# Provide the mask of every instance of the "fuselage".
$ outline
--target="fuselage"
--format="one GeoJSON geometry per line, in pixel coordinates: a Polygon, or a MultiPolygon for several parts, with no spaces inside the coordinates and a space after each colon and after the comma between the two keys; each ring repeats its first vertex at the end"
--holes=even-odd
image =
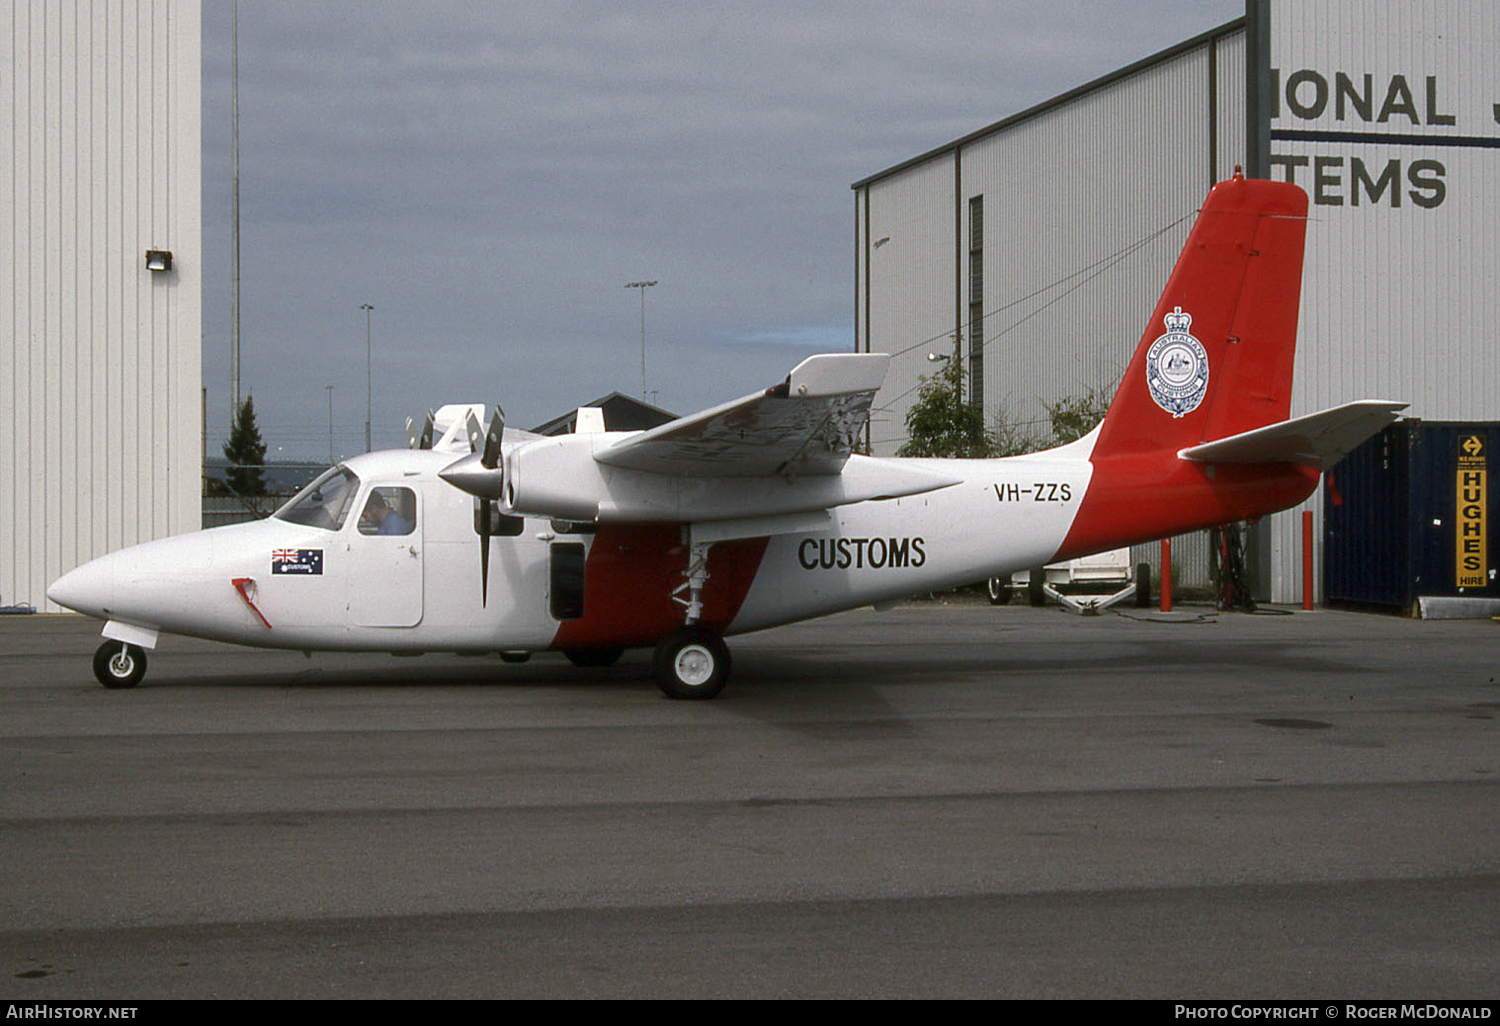
{"type": "MultiPolygon", "coordinates": [[[[349,459],[311,502],[305,495],[269,519],[150,542],[94,560],[59,579],[48,593],[58,603],[99,619],[152,630],[257,646],[312,650],[483,651],[608,648],[652,644],[684,620],[672,593],[683,584],[688,555],[682,523],[583,523],[536,516],[500,517],[490,539],[488,597],[481,603],[477,501],[436,476],[454,459],[451,453],[398,449],[349,459]],[[405,533],[383,533],[368,513],[376,504],[396,511],[405,533]]],[[[958,483],[922,494],[837,505],[817,528],[723,541],[710,548],[702,621],[723,634],[741,633],[1005,574],[1051,561],[1265,512],[1299,501],[1316,481],[1295,467],[1231,468],[1233,475],[1174,461],[1157,468],[1133,467],[1130,482],[1102,482],[1085,442],[1044,453],[994,460],[870,461],[946,475],[958,483]],[[1186,500],[1171,493],[1174,475],[1191,494],[1186,500]]]]}

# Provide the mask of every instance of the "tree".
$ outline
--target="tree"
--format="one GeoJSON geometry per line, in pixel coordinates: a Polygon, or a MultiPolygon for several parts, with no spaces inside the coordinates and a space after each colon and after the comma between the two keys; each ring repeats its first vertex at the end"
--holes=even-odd
{"type": "Polygon", "coordinates": [[[230,464],[226,475],[230,491],[247,499],[266,495],[266,487],[262,472],[266,449],[256,423],[252,397],[248,395],[237,412],[228,441],[223,446],[223,453],[230,464]]]}
{"type": "Polygon", "coordinates": [[[906,417],[908,440],[898,451],[897,456],[981,458],[1017,455],[1071,442],[1089,433],[1104,419],[1112,396],[1094,387],[1081,394],[1061,397],[1055,403],[1042,402],[1048,413],[1052,438],[1037,438],[1007,420],[1003,413],[994,420],[994,427],[987,426],[981,405],[964,400],[964,369],[959,360],[949,358],[932,378],[923,377],[921,389],[906,417]]]}
{"type": "Polygon", "coordinates": [[[1112,398],[1100,390],[1091,388],[1080,396],[1063,396],[1055,403],[1044,403],[1049,415],[1055,444],[1065,444],[1083,437],[1102,421],[1112,398]]]}
{"type": "Polygon", "coordinates": [[[964,399],[964,374],[959,359],[949,358],[932,378],[925,377],[917,398],[906,414],[907,441],[896,454],[903,457],[985,458],[1018,454],[1036,448],[1031,439],[1001,419],[995,429],[987,428],[982,406],[964,399]]]}

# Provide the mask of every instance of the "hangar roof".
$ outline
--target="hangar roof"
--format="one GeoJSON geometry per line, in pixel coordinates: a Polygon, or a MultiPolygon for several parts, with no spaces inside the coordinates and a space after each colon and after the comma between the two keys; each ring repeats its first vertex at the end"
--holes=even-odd
{"type": "Polygon", "coordinates": [[[857,190],[936,157],[959,149],[977,140],[1017,125],[1144,70],[1201,46],[1205,43],[1245,28],[1247,19],[1241,17],[1175,45],[967,135],[961,138],[904,161],[852,184],[851,188],[857,190]]]}

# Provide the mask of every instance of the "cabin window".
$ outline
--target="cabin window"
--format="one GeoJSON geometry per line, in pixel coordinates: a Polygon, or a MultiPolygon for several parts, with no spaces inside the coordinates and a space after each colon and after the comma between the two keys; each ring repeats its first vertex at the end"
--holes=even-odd
{"type": "Polygon", "coordinates": [[[339,466],[329,469],[300,491],[273,515],[277,519],[296,524],[334,531],[341,527],[360,484],[358,477],[346,468],[339,466]]]}
{"type": "Polygon", "coordinates": [[[582,618],[584,611],[585,546],[578,543],[558,543],[550,546],[551,561],[550,570],[550,608],[552,616],[560,621],[582,618]]]}
{"type": "Polygon", "coordinates": [[[476,499],[474,506],[474,532],[478,535],[483,535],[480,516],[481,508],[480,504],[487,501],[490,507],[490,537],[516,537],[524,532],[524,517],[502,514],[499,509],[499,501],[476,499]]]}
{"type": "Polygon", "coordinates": [[[416,526],[416,501],[413,489],[402,487],[375,487],[370,493],[358,522],[359,533],[366,535],[402,536],[412,534],[416,526]]]}

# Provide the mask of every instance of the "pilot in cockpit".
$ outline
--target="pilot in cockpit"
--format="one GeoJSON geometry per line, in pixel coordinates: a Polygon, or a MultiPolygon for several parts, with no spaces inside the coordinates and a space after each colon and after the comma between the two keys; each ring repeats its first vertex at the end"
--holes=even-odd
{"type": "Polygon", "coordinates": [[[379,489],[371,492],[369,499],[360,519],[360,532],[367,534],[390,535],[407,535],[414,529],[412,523],[388,503],[379,489]]]}

